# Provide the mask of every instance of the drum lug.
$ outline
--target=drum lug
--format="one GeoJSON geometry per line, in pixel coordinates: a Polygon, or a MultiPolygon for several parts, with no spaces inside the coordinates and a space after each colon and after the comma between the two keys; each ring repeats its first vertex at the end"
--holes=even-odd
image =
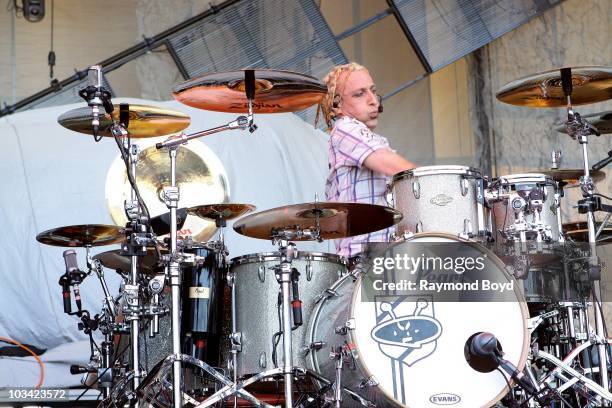
{"type": "Polygon", "coordinates": [[[460,188],[462,196],[466,196],[468,194],[469,188],[469,182],[467,178],[462,178],[460,182],[460,188]]]}
{"type": "Polygon", "coordinates": [[[339,296],[338,292],[330,288],[324,290],[320,295],[319,294],[315,300],[315,304],[319,303],[321,300],[339,296]]]}
{"type": "Polygon", "coordinates": [[[266,270],[264,265],[260,265],[258,268],[258,277],[260,281],[260,282],[265,283],[265,279],[266,273],[265,275],[266,270]]]}
{"type": "Polygon", "coordinates": [[[259,366],[263,369],[265,369],[267,364],[266,354],[267,353],[263,352],[260,354],[259,361],[259,366]]]}
{"type": "Polygon", "coordinates": [[[367,387],[371,387],[379,385],[379,383],[375,377],[373,376],[369,376],[371,377],[362,380],[358,386],[359,389],[362,389],[367,387]]]}
{"type": "Polygon", "coordinates": [[[356,327],[354,318],[349,318],[343,326],[340,326],[335,329],[335,333],[339,335],[346,335],[348,332],[348,330],[354,330],[356,327]]]}
{"type": "Polygon", "coordinates": [[[307,263],[305,268],[307,281],[311,281],[313,276],[313,269],[311,260],[310,257],[307,261],[307,263]]]}
{"type": "Polygon", "coordinates": [[[326,343],[321,341],[311,342],[308,348],[308,350],[316,350],[316,351],[320,350],[327,345],[326,344],[326,343]]]}
{"type": "Polygon", "coordinates": [[[416,199],[419,199],[420,197],[420,185],[418,181],[413,181],[412,184],[413,194],[416,199]]]}
{"type": "Polygon", "coordinates": [[[236,333],[231,333],[229,336],[231,346],[231,350],[234,351],[241,352],[242,350],[242,343],[241,345],[242,336],[241,332],[234,332],[236,333]]]}
{"type": "Polygon", "coordinates": [[[423,228],[422,223],[421,221],[418,221],[415,226],[415,233],[419,233],[422,232],[423,228]]]}
{"type": "Polygon", "coordinates": [[[464,219],[464,225],[463,232],[457,235],[461,238],[468,239],[469,239],[474,236],[473,235],[473,231],[471,223],[472,222],[468,219],[464,219]]]}

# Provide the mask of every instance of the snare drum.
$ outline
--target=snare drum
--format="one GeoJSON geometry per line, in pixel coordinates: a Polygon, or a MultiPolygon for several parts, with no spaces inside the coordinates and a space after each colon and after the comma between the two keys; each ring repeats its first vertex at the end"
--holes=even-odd
{"type": "Polygon", "coordinates": [[[396,225],[396,234],[400,236],[407,233],[414,233],[434,231],[446,232],[461,237],[478,239],[485,236],[488,229],[488,217],[484,203],[484,180],[479,170],[469,167],[453,165],[420,167],[401,172],[393,176],[392,185],[394,207],[403,213],[403,219],[396,225]]]}
{"type": "MultiPolygon", "coordinates": [[[[324,344],[324,347],[313,347],[309,361],[310,367],[334,382],[336,362],[329,357],[330,347],[348,346],[351,361],[342,372],[342,386],[346,387],[380,407],[434,408],[444,404],[464,408],[491,407],[509,391],[505,378],[499,371],[480,366],[478,371],[468,364],[464,348],[473,335],[479,332],[490,332],[496,336],[503,349],[505,358],[522,370],[528,353],[529,339],[527,327],[528,311],[520,291],[515,288],[507,293],[506,301],[484,302],[444,302],[431,298],[427,301],[418,296],[392,294],[362,299],[362,283],[366,278],[354,280],[351,274],[340,279],[331,286],[327,296],[317,305],[311,317],[308,338],[312,345],[324,344]]],[[[505,272],[503,263],[491,252],[479,244],[442,233],[425,233],[415,235],[392,245],[392,254],[409,254],[411,243],[462,243],[470,246],[470,250],[487,258],[487,267],[506,284],[514,280],[505,272]]],[[[342,407],[354,407],[361,406],[345,395],[342,407]]]]}
{"type": "MultiPolygon", "coordinates": [[[[278,345],[274,347],[273,342],[274,334],[280,331],[281,310],[278,305],[278,299],[280,288],[275,276],[273,267],[280,264],[280,257],[278,252],[245,255],[231,260],[230,273],[234,280],[235,290],[235,305],[236,327],[239,334],[240,350],[237,354],[237,362],[236,373],[239,378],[274,368],[273,355],[275,353],[277,365],[282,367],[283,355],[282,337],[278,339],[278,345]]],[[[322,298],[323,294],[338,278],[346,273],[346,264],[345,259],[333,254],[299,251],[298,256],[292,262],[292,267],[297,269],[300,274],[299,283],[299,294],[302,301],[302,313],[304,326],[292,331],[293,364],[305,367],[305,357],[308,352],[308,343],[306,337],[306,326],[316,302],[322,298]]]]}

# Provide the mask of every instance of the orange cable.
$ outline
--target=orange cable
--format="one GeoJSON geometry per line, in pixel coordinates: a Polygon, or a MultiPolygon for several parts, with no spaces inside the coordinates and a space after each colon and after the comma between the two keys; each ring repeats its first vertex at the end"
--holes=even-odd
{"type": "Polygon", "coordinates": [[[35,388],[38,389],[43,385],[44,379],[44,364],[43,362],[36,353],[26,346],[14,340],[4,337],[0,337],[0,341],[3,341],[17,346],[25,350],[29,353],[35,358],[38,363],[40,367],[39,381],[35,388]]]}

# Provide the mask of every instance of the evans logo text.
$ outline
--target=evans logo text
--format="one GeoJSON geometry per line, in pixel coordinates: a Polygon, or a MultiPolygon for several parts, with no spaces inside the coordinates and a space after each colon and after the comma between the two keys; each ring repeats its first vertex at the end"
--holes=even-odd
{"type": "Polygon", "coordinates": [[[453,405],[458,403],[461,401],[461,397],[457,395],[449,393],[439,393],[441,394],[436,394],[431,396],[429,399],[431,403],[438,405],[453,405]]]}

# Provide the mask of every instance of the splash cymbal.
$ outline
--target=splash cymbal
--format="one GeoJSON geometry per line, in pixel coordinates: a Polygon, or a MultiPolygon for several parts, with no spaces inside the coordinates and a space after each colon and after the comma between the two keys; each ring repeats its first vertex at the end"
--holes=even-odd
{"type": "MultiPolygon", "coordinates": [[[[402,220],[402,214],[393,208],[377,205],[358,203],[330,202],[314,202],[280,207],[249,215],[238,220],[234,225],[234,230],[240,234],[254,238],[269,239],[285,232],[308,231],[315,231],[318,218],[321,239],[335,239],[365,234],[387,228],[402,220]]],[[[306,235],[294,238],[290,237],[293,242],[314,239],[306,235]]]]}
{"type": "MultiPolygon", "coordinates": [[[[605,111],[607,112],[602,112],[585,115],[582,115],[582,118],[592,125],[596,127],[598,131],[602,134],[612,134],[612,111],[605,111]]],[[[567,133],[566,127],[564,122],[562,123],[557,123],[557,127],[554,129],[558,132],[567,133]]]]}
{"type": "MultiPolygon", "coordinates": [[[[93,259],[98,259],[104,267],[111,269],[128,273],[131,271],[131,257],[124,254],[121,249],[106,251],[93,256],[93,259]]],[[[159,261],[156,251],[152,248],[147,248],[147,255],[138,257],[140,270],[143,273],[147,275],[152,275],[164,270],[163,267],[158,265],[159,261]]]]}
{"type": "MultiPolygon", "coordinates": [[[[570,186],[579,183],[580,177],[584,175],[584,169],[553,169],[551,170],[545,170],[538,173],[544,174],[552,178],[558,182],[564,182],[570,185],[570,186]]],[[[590,175],[594,182],[599,182],[605,178],[605,173],[600,170],[590,170],[590,175]]]]}
{"type": "MultiPolygon", "coordinates": [[[[268,113],[291,112],[302,110],[321,101],[327,90],[326,86],[314,77],[289,71],[262,69],[254,69],[255,80],[253,108],[254,113],[268,113]]],[[[245,70],[206,74],[188,81],[176,87],[173,92],[175,99],[182,103],[196,108],[221,112],[240,113],[247,113],[248,107],[246,95],[245,70]]]]}
{"type": "MultiPolygon", "coordinates": [[[[182,147],[177,151],[177,161],[176,178],[180,193],[180,200],[178,204],[181,208],[197,206],[204,200],[212,203],[217,202],[221,203],[229,200],[229,183],[224,166],[216,154],[202,142],[193,139],[189,144],[182,147]]],[[[163,197],[163,187],[171,185],[170,172],[170,158],[166,151],[156,149],[153,142],[146,148],[148,142],[141,144],[142,150],[139,155],[136,173],[136,181],[142,197],[148,208],[152,218],[169,212],[163,197]]],[[[131,200],[131,187],[127,177],[124,163],[119,154],[108,170],[105,189],[107,205],[114,223],[124,226],[127,221],[123,202],[131,200]]],[[[179,237],[192,236],[194,240],[204,242],[214,235],[217,229],[214,222],[187,214],[182,228],[179,232],[179,237]]]]}
{"type": "MultiPolygon", "coordinates": [[[[560,69],[554,69],[527,76],[511,82],[503,86],[495,96],[502,102],[518,106],[535,107],[567,107],[567,100],[563,91],[560,69]]],[[[612,98],[612,67],[598,66],[571,67],[572,87],[571,100],[573,105],[583,105],[607,100],[612,98]]]]}
{"type": "Polygon", "coordinates": [[[123,228],[111,225],[86,224],[84,225],[76,225],[60,227],[48,230],[40,233],[36,236],[36,240],[43,244],[55,246],[72,247],[99,246],[120,243],[126,240],[123,234],[123,228]]]}
{"type": "Polygon", "coordinates": [[[249,204],[223,203],[221,204],[210,204],[193,207],[186,209],[188,213],[205,219],[216,220],[214,221],[221,219],[230,220],[238,217],[255,210],[257,208],[253,205],[249,204]]]}
{"type": "MultiPolygon", "coordinates": [[[[181,112],[150,106],[129,104],[129,115],[128,132],[132,138],[144,138],[162,136],[177,133],[189,126],[190,122],[189,116],[181,112]]],[[[62,114],[58,119],[58,123],[67,129],[86,134],[93,134],[91,122],[92,118],[91,107],[83,107],[71,110],[62,114]]],[[[99,136],[112,137],[110,129],[113,122],[110,115],[106,114],[102,109],[100,116],[99,136]]],[[[114,108],[112,116],[115,120],[119,120],[120,105],[118,103],[114,108]]]]}

